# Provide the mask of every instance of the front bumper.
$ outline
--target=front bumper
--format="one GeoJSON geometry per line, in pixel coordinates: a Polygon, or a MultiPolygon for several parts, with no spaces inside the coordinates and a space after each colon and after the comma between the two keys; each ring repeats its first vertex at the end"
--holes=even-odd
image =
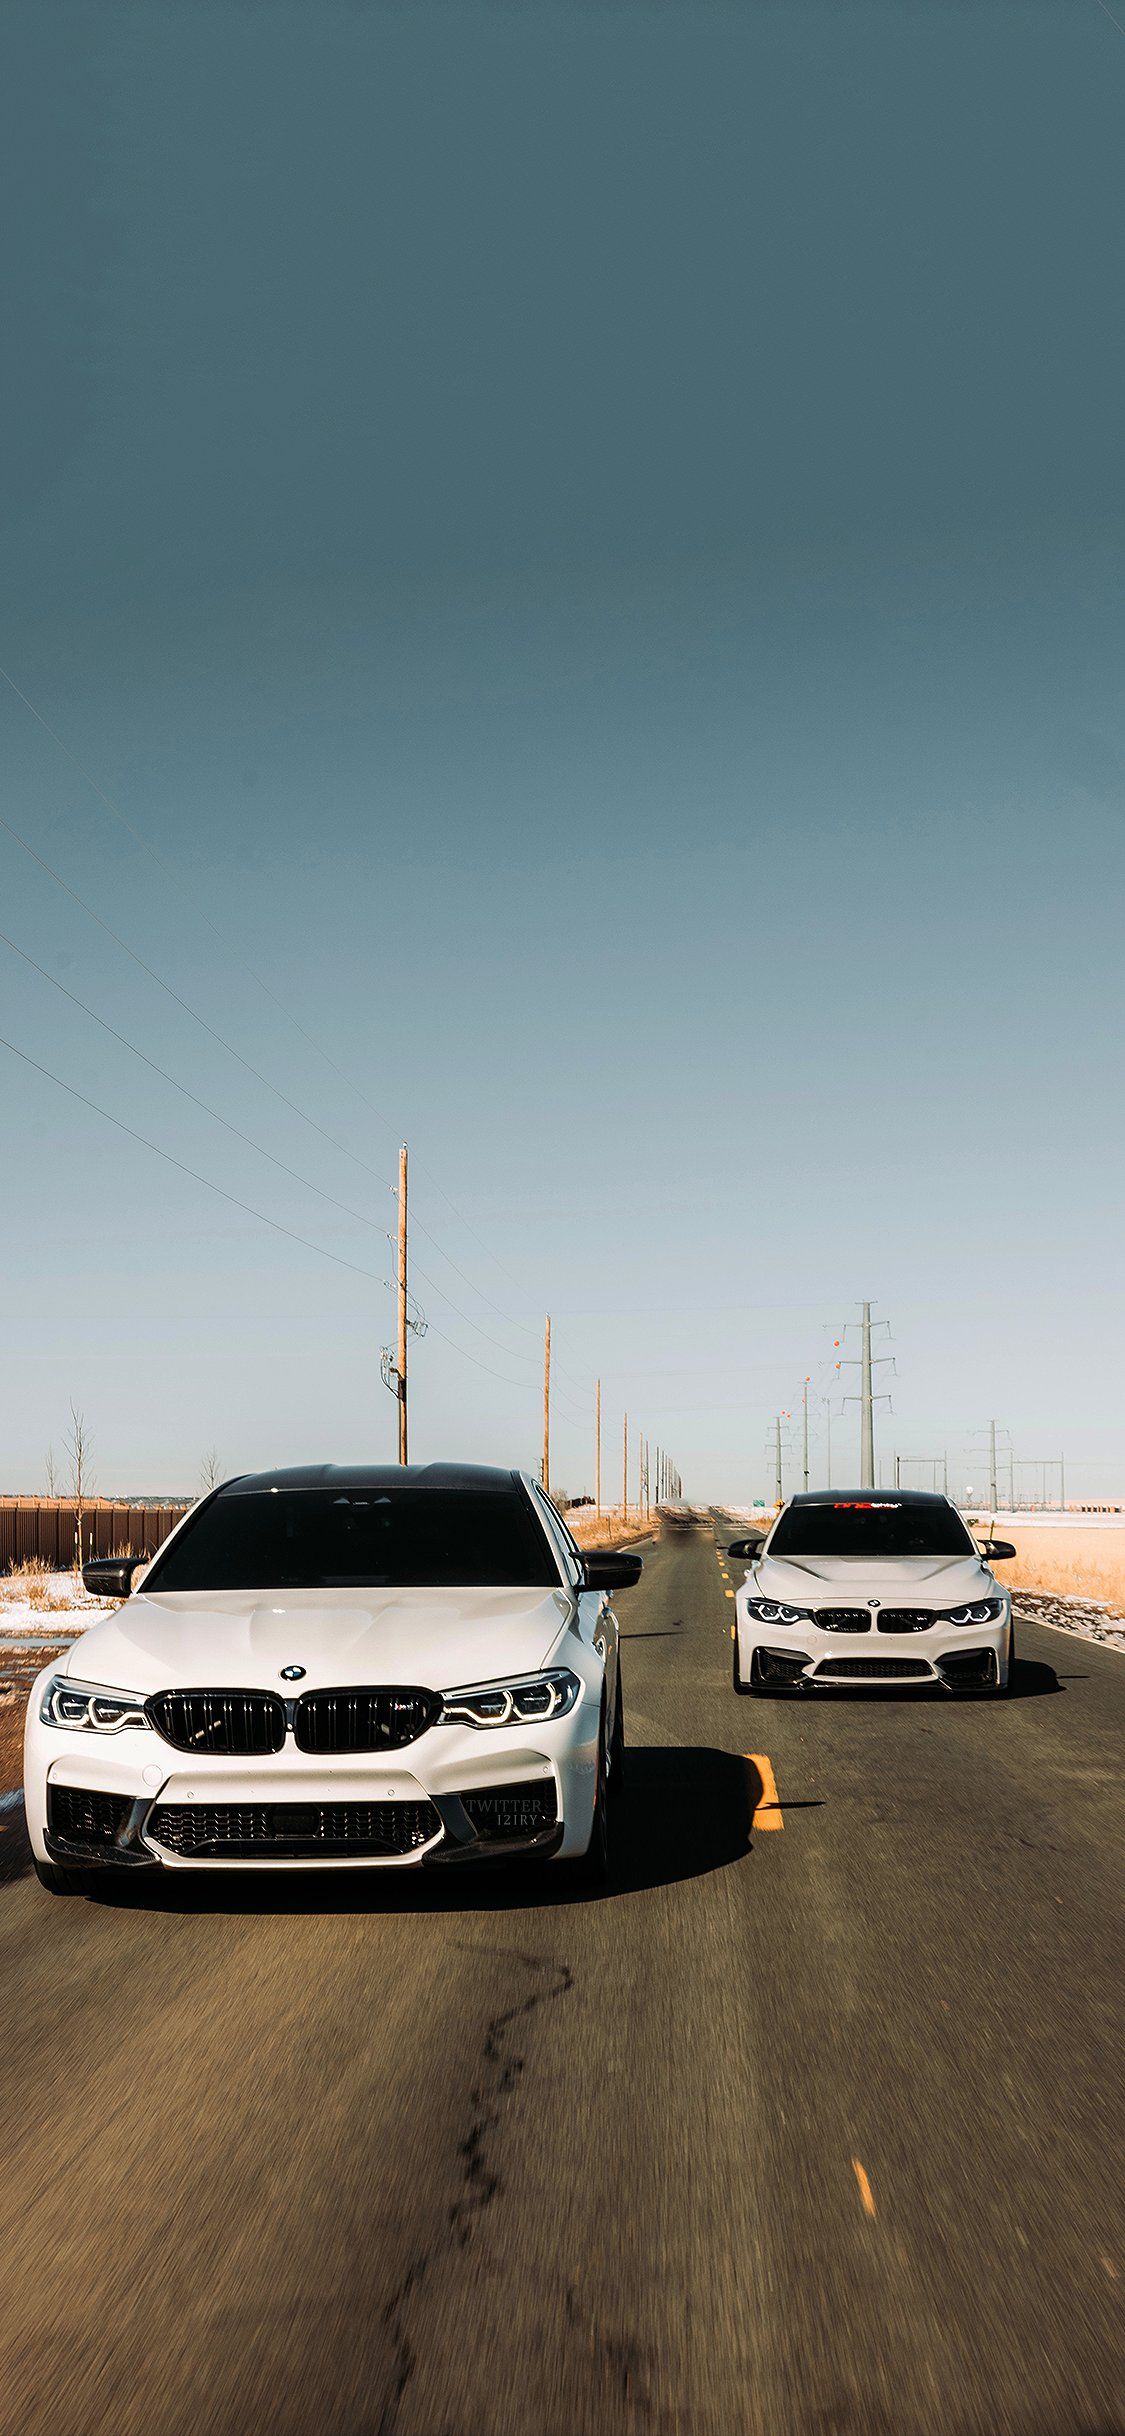
{"type": "Polygon", "coordinates": [[[588,1697],[566,1718],[535,1726],[534,1733],[441,1725],[397,1753],[314,1760],[290,1745],[263,1760],[181,1755],[150,1730],[134,1728],[103,1741],[42,1724],[35,1687],[24,1742],[27,1829],[36,1857],[76,1868],[195,1870],[437,1867],[508,1858],[567,1859],[584,1853],[591,1839],[601,1706],[588,1697]]]}
{"type": "Polygon", "coordinates": [[[813,1622],[779,1626],[748,1615],[740,1604],[737,1611],[739,1670],[745,1680],[750,1674],[753,1653],[758,1650],[764,1679],[805,1691],[865,1688],[901,1691],[942,1689],[949,1692],[1005,1683],[1010,1647],[1010,1612],[993,1624],[956,1626],[943,1622],[907,1633],[885,1634],[874,1625],[862,1632],[826,1631],[813,1622]]]}

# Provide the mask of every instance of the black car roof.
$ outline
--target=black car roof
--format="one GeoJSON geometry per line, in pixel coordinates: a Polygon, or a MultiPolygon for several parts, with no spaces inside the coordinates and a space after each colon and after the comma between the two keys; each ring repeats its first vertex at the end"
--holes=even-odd
{"type": "Polygon", "coordinates": [[[413,1488],[507,1494],[522,1485],[519,1470],[452,1462],[437,1462],[424,1465],[303,1465],[238,1476],[224,1483],[219,1494],[333,1488],[387,1491],[404,1484],[413,1488]]]}
{"type": "Polygon", "coordinates": [[[951,1501],[945,1494],[911,1489],[885,1489],[844,1487],[796,1493],[785,1502],[792,1506],[834,1506],[844,1504],[878,1504],[930,1508],[949,1505],[951,1501]]]}

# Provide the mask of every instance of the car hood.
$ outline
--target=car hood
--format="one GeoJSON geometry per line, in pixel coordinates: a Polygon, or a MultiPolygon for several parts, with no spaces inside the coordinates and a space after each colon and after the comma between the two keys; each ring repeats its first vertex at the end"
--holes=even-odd
{"type": "Polygon", "coordinates": [[[147,1696],[160,1689],[201,1687],[280,1688],[281,1669],[294,1664],[305,1668],[302,1691],[351,1683],[414,1684],[437,1690],[534,1671],[545,1663],[575,1607],[563,1590],[519,1589],[413,1589],[138,1594],[77,1640],[67,1654],[67,1674],[147,1696]]]}
{"type": "Polygon", "coordinates": [[[993,1578],[979,1557],[955,1556],[881,1559],[863,1557],[762,1559],[753,1576],[754,1593],[791,1602],[816,1596],[819,1602],[827,1603],[830,1594],[845,1605],[874,1596],[885,1602],[892,1595],[926,1605],[955,1605],[971,1598],[978,1599],[995,1588],[993,1578]]]}

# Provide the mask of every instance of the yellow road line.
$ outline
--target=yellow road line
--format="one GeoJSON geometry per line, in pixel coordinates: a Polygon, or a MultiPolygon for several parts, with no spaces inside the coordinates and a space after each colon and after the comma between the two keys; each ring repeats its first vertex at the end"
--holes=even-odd
{"type": "Polygon", "coordinates": [[[871,2218],[875,2218],[877,2213],[869,2179],[861,2162],[855,2157],[851,2160],[865,2211],[871,2218]]]}
{"type": "Polygon", "coordinates": [[[765,1754],[746,1754],[749,1764],[757,1770],[761,1785],[760,1797],[752,1815],[751,1828],[765,1831],[784,1829],[784,1819],[771,1762],[765,1754]]]}
{"type": "Polygon", "coordinates": [[[734,1600],[735,1596],[733,1588],[727,1587],[724,1592],[725,1599],[734,1600]]]}

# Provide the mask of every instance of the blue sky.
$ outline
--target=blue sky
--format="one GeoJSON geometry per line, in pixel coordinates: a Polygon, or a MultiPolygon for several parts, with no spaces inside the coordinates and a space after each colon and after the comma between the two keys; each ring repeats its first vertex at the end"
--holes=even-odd
{"type": "MultiPolygon", "coordinates": [[[[1121,864],[1125,758],[1121,615],[1125,39],[1094,0],[1015,6],[517,6],[117,7],[7,11],[3,662],[68,750],[0,683],[3,816],[275,1090],[245,1070],[0,829],[0,929],[167,1072],[307,1182],[297,1182],[176,1092],[0,944],[3,1037],[223,1189],[323,1248],[313,1253],[230,1207],[3,1051],[5,1340],[0,1479],[33,1488],[79,1402],[103,1487],[191,1487],[212,1444],[224,1465],[391,1452],[394,1409],[379,1380],[397,1141],[411,1140],[427,1338],[415,1348],[414,1450],[536,1461],[542,1312],[552,1309],[559,1362],[555,1480],[590,1484],[592,1377],[603,1375],[609,1477],[624,1404],[702,1495],[761,1491],[768,1417],[829,1377],[834,1341],[864,1293],[894,1322],[899,1371],[883,1454],[950,1449],[954,1483],[980,1476],[973,1434],[995,1413],[1022,1457],[1066,1449],[1073,1490],[1121,1491],[1121,864]]],[[[837,1477],[856,1443],[852,1407],[832,1420],[837,1477]]]]}

